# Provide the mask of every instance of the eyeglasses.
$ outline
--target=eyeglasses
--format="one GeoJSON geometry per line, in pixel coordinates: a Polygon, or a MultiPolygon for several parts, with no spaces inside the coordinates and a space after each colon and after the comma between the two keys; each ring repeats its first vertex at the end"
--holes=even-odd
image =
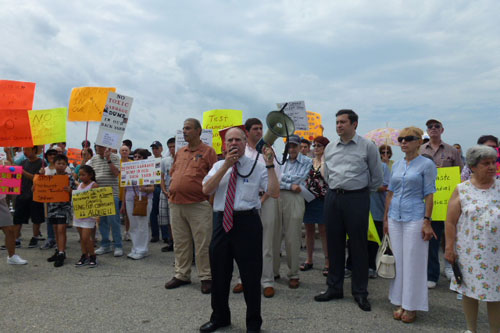
{"type": "Polygon", "coordinates": [[[434,123],[436,124],[431,124],[426,127],[429,129],[434,129],[432,128],[436,129],[440,129],[441,128],[441,124],[434,123]]]}
{"type": "Polygon", "coordinates": [[[392,153],[388,151],[384,151],[379,153],[382,155],[392,155],[392,153]]]}
{"type": "Polygon", "coordinates": [[[313,144],[312,147],[314,148],[318,148],[325,147],[321,144],[313,144]]]}
{"type": "Polygon", "coordinates": [[[407,136],[403,137],[398,137],[398,139],[397,139],[399,143],[402,143],[404,139],[405,142],[409,142],[417,140],[421,139],[420,138],[416,136],[407,136]]]}

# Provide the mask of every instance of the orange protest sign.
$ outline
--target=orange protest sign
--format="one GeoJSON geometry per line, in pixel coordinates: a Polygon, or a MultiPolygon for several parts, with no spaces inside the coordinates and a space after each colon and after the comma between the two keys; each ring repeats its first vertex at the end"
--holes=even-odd
{"type": "Polygon", "coordinates": [[[14,81],[6,80],[0,80],[0,110],[9,110],[16,109],[31,110],[33,106],[34,93],[36,84],[31,82],[14,81]]]}
{"type": "Polygon", "coordinates": [[[68,192],[63,189],[69,185],[69,177],[66,175],[57,175],[51,176],[39,175],[35,175],[33,182],[34,184],[33,201],[46,203],[53,202],[67,202],[70,200],[70,196],[68,192]]]}
{"type": "Polygon", "coordinates": [[[101,121],[104,108],[106,104],[109,91],[116,92],[116,88],[112,87],[79,87],[72,90],[69,104],[68,121],[101,121]]]}
{"type": "MultiPolygon", "coordinates": [[[[294,134],[311,141],[315,138],[323,135],[323,129],[321,125],[321,114],[315,112],[307,111],[308,126],[309,126],[308,130],[295,130],[294,134]]],[[[286,139],[283,140],[286,141],[286,139]]]]}
{"type": "Polygon", "coordinates": [[[81,149],[75,148],[68,148],[67,153],[67,155],[69,163],[74,165],[75,166],[80,164],[82,160],[81,153],[81,149]]]}
{"type": "Polygon", "coordinates": [[[0,109],[0,146],[7,147],[33,147],[29,117],[27,110],[4,110],[0,109]]]}

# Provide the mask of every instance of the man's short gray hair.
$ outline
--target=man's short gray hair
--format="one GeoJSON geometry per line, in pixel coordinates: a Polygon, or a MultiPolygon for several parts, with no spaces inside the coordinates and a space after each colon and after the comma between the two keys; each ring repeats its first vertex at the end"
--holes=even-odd
{"type": "Polygon", "coordinates": [[[192,118],[188,118],[183,122],[191,122],[193,125],[194,129],[201,129],[201,125],[198,119],[192,118]]]}
{"type": "Polygon", "coordinates": [[[475,167],[481,160],[490,158],[495,159],[497,158],[497,152],[495,149],[488,146],[482,145],[475,145],[467,150],[466,157],[466,162],[469,167],[475,167]]]}

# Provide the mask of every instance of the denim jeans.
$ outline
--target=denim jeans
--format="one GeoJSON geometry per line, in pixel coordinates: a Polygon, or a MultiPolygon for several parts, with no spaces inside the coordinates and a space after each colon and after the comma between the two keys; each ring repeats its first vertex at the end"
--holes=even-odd
{"type": "Polygon", "coordinates": [[[431,225],[438,239],[431,238],[429,242],[428,261],[428,271],[427,275],[428,277],[428,281],[438,282],[440,274],[439,251],[444,228],[444,221],[432,221],[431,225]]]}
{"type": "Polygon", "coordinates": [[[101,243],[101,247],[110,247],[111,245],[110,238],[109,240],[110,228],[111,230],[115,248],[122,248],[121,227],[120,217],[119,210],[119,199],[116,197],[114,197],[114,201],[116,210],[116,214],[109,216],[101,216],[100,219],[99,229],[102,238],[101,243]]]}
{"type": "Polygon", "coordinates": [[[150,215],[151,233],[152,238],[159,239],[159,234],[161,229],[161,235],[163,240],[169,240],[168,230],[168,226],[164,225],[160,227],[158,224],[159,204],[160,200],[161,188],[159,185],[155,185],[155,190],[154,188],[152,203],[152,207],[150,215]]]}

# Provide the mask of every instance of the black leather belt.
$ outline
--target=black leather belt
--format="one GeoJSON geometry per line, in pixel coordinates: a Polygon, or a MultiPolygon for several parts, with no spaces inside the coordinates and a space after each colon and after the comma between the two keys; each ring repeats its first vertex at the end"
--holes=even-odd
{"type": "Polygon", "coordinates": [[[354,190],[347,190],[339,188],[335,189],[330,190],[334,192],[337,194],[342,194],[359,193],[366,192],[368,191],[368,187],[365,187],[365,188],[354,190]]]}

